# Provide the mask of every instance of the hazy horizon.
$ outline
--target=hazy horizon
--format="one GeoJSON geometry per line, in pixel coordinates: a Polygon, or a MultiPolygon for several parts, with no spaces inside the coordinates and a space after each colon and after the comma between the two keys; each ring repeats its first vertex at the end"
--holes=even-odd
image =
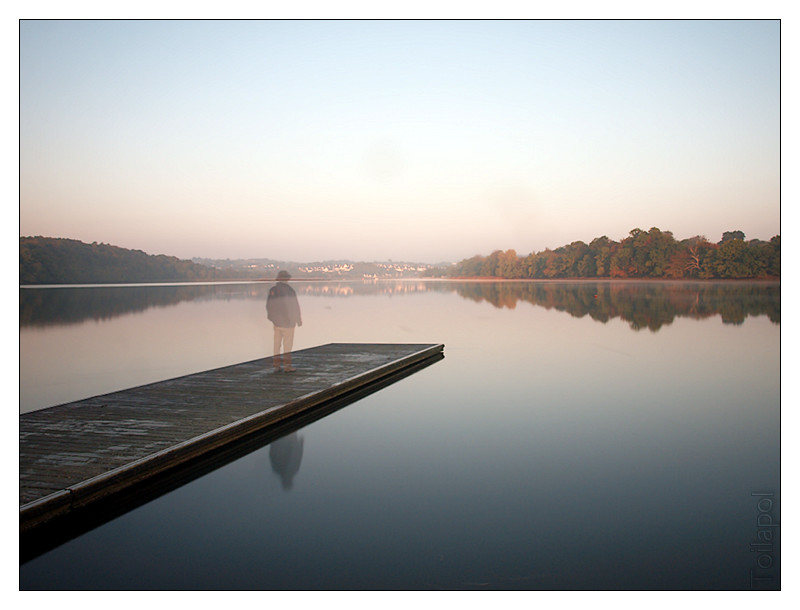
{"type": "Polygon", "coordinates": [[[606,235],[618,242],[632,229],[657,227],[681,239],[700,234],[716,243],[725,231],[742,230],[749,239],[768,239],[780,233],[780,24],[779,20],[659,21],[20,21],[20,236],[62,237],[190,259],[393,260],[435,263],[511,249],[522,255],[606,235]]]}
{"type": "MultiPolygon", "coordinates": [[[[290,263],[304,263],[330,261],[373,262],[395,262],[416,263],[434,265],[441,263],[456,263],[474,256],[487,256],[498,250],[504,251],[509,249],[500,247],[494,248],[490,251],[476,252],[471,255],[456,260],[444,259],[434,261],[430,260],[420,260],[402,256],[382,259],[376,258],[350,259],[343,257],[324,256],[319,258],[301,260],[278,258],[268,254],[238,257],[226,256],[207,256],[200,254],[195,256],[184,258],[168,252],[152,252],[135,247],[122,246],[102,240],[95,240],[96,242],[132,250],[141,250],[150,255],[156,255],[175,256],[184,260],[202,259],[213,260],[246,260],[267,259],[290,263]]],[[[603,236],[598,235],[587,239],[576,239],[549,248],[554,249],[562,246],[566,246],[573,242],[582,241],[588,244],[594,239],[603,236]]],[[[20,238],[34,238],[75,239],[70,237],[38,235],[21,235],[20,238]]],[[[709,242],[716,243],[721,241],[722,235],[715,238],[705,235],[709,242]]],[[[690,237],[695,237],[697,234],[683,236],[674,236],[677,242],[690,237]]],[[[617,239],[607,236],[611,240],[619,242],[629,235],[627,234],[617,239]]],[[[526,256],[536,252],[517,252],[518,256],[526,256]]],[[[745,234],[745,241],[762,238],[755,238],[745,234]]],[[[637,227],[646,231],[653,227],[637,227]]],[[[656,227],[665,232],[670,230],[662,227],[656,227]]],[[[738,229],[730,229],[727,231],[733,231],[738,229]]],[[[769,241],[768,237],[762,241],[769,241]]],[[[781,233],[776,233],[777,237],[781,233]]]]}

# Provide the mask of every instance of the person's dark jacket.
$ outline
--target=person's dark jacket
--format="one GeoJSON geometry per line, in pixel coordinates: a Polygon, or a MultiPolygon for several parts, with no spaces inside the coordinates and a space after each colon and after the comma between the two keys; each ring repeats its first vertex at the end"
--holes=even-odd
{"type": "Polygon", "coordinates": [[[283,328],[289,328],[302,324],[301,314],[295,291],[286,282],[279,282],[269,289],[266,307],[269,320],[276,326],[283,328]]]}

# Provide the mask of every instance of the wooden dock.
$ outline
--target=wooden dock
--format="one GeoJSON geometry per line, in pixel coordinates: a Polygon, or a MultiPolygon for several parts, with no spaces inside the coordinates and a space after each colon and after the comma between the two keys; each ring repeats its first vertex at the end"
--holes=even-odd
{"type": "Polygon", "coordinates": [[[20,528],[23,533],[58,517],[100,501],[211,452],[311,412],[405,371],[443,358],[443,344],[330,344],[293,352],[293,365],[298,369],[291,373],[273,373],[271,358],[260,359],[90,398],[21,415],[19,452],[20,488],[20,528]]]}

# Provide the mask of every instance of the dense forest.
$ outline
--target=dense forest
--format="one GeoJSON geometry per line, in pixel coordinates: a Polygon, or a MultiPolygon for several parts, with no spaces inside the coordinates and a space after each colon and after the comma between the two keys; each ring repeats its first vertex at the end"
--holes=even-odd
{"type": "Polygon", "coordinates": [[[718,243],[709,242],[705,237],[699,236],[677,241],[670,232],[653,227],[648,231],[634,229],[618,243],[605,236],[594,239],[589,244],[579,241],[551,250],[520,256],[513,250],[496,251],[486,256],[476,256],[461,261],[445,271],[439,270],[437,274],[452,277],[491,277],[509,279],[593,278],[728,279],[780,278],[780,236],[775,236],[769,242],[755,239],[746,242],[743,231],[725,232],[718,243]]]}
{"type": "Polygon", "coordinates": [[[187,281],[214,279],[214,270],[192,262],[165,255],[149,255],[142,251],[126,249],[102,243],[87,244],[77,240],[40,237],[21,237],[19,256],[20,284],[66,284],[132,282],[187,281]]]}

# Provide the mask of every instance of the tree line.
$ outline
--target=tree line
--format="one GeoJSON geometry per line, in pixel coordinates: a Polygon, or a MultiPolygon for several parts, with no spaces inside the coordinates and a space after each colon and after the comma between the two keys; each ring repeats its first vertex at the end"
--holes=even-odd
{"type": "Polygon", "coordinates": [[[755,239],[745,242],[745,234],[740,230],[725,232],[719,242],[713,244],[701,235],[677,241],[671,232],[654,227],[647,231],[636,228],[625,238],[617,242],[605,236],[596,238],[588,244],[582,241],[576,241],[561,247],[520,256],[512,249],[504,251],[498,250],[486,256],[477,255],[459,262],[440,275],[455,277],[493,277],[505,279],[594,278],[730,279],[780,278],[780,235],[775,236],[769,242],[755,239]]]}
{"type": "Polygon", "coordinates": [[[64,284],[209,280],[214,279],[215,270],[192,262],[165,255],[149,255],[139,250],[131,250],[97,242],[90,244],[71,239],[39,237],[20,237],[19,267],[21,284],[64,284]]]}

